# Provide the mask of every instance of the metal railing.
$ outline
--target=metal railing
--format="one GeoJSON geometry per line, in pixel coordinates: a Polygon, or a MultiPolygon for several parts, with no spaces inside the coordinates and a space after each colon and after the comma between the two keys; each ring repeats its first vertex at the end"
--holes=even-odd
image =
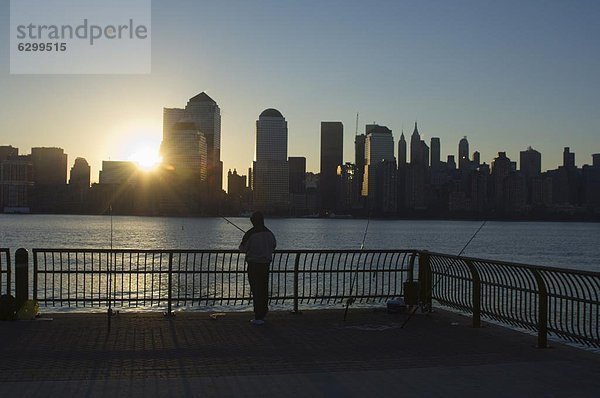
{"type": "MultiPolygon", "coordinates": [[[[600,273],[529,265],[411,250],[284,250],[276,252],[271,266],[270,303],[298,311],[300,306],[333,305],[352,299],[359,303],[381,302],[404,295],[407,303],[419,303],[427,309],[434,300],[445,306],[473,314],[473,327],[479,327],[483,318],[538,333],[538,347],[546,347],[548,335],[594,347],[600,347],[600,273]]],[[[224,306],[249,306],[251,298],[244,263],[244,255],[234,250],[151,250],[33,249],[33,296],[42,306],[95,307],[130,307],[166,310],[224,306]]]]}
{"type": "MultiPolygon", "coordinates": [[[[115,307],[131,307],[166,308],[169,314],[173,308],[226,305],[249,305],[251,299],[243,254],[236,250],[107,250],[85,249],[33,249],[33,296],[42,306],[105,307],[110,303],[115,307]]],[[[416,251],[408,250],[281,250],[275,252],[270,269],[270,303],[290,306],[297,311],[302,304],[323,305],[339,303],[351,296],[358,302],[379,302],[403,295],[403,283],[413,279],[412,266],[416,251]]]]}
{"type": "Polygon", "coordinates": [[[10,252],[9,248],[0,248],[0,295],[11,294],[11,280],[12,272],[10,252]]]}
{"type": "MultiPolygon", "coordinates": [[[[473,314],[473,327],[479,327],[481,317],[509,325],[538,333],[538,347],[546,347],[548,334],[570,341],[594,347],[600,347],[600,273],[549,267],[545,267],[424,252],[420,255],[427,260],[419,262],[430,270],[428,283],[430,290],[430,297],[443,305],[473,314]]],[[[420,275],[428,273],[420,269],[420,275]]]]}

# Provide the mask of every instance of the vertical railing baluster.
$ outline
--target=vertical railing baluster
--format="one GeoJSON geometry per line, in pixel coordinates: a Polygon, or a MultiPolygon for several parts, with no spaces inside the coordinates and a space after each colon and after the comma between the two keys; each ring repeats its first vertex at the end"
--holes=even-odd
{"type": "Polygon", "coordinates": [[[548,308],[548,296],[546,286],[542,277],[538,269],[531,269],[537,283],[538,293],[538,345],[537,343],[538,348],[547,348],[547,334],[548,308]]]}
{"type": "Polygon", "coordinates": [[[172,268],[173,262],[173,251],[169,252],[168,267],[168,282],[167,303],[167,311],[166,315],[168,316],[172,316],[173,315],[172,310],[172,288],[173,290],[172,282],[173,266],[172,268]]]}
{"type": "Polygon", "coordinates": [[[299,313],[299,267],[300,253],[296,251],[296,255],[294,263],[293,286],[293,313],[299,313]]]}

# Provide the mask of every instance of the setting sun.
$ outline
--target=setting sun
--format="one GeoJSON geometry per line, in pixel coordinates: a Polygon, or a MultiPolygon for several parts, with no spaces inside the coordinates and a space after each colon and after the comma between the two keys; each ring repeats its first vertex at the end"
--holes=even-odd
{"type": "Polygon", "coordinates": [[[161,159],[158,153],[157,149],[149,147],[141,147],[136,150],[129,156],[128,160],[136,163],[141,169],[146,170],[151,170],[157,167],[161,161],[161,159]]]}

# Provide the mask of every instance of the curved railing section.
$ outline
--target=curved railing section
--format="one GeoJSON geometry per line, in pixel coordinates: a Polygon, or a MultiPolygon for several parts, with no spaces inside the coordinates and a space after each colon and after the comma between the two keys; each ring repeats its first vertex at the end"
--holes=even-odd
{"type": "Polygon", "coordinates": [[[473,314],[473,324],[478,327],[481,316],[504,324],[538,332],[538,346],[546,347],[548,334],[573,342],[600,348],[600,273],[513,263],[422,252],[421,256],[427,260],[420,262],[420,275],[427,274],[427,267],[430,271],[430,281],[431,297],[443,305],[473,314]]]}
{"type": "MultiPolygon", "coordinates": [[[[166,308],[169,312],[174,308],[228,306],[248,306],[251,298],[247,279],[244,254],[236,250],[108,250],[86,249],[33,249],[33,297],[46,307],[106,307],[110,303],[113,307],[166,308]]],[[[379,302],[403,295],[403,283],[413,279],[411,259],[417,252],[409,250],[280,250],[275,252],[271,266],[270,291],[272,304],[290,307],[297,311],[301,305],[332,305],[351,298],[358,303],[379,302]]]]}

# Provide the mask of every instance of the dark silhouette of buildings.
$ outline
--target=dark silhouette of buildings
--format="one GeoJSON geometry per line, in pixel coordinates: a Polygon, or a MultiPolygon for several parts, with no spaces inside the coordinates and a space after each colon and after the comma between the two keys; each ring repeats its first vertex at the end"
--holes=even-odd
{"type": "Polygon", "coordinates": [[[321,206],[321,212],[326,213],[336,211],[338,201],[337,182],[337,176],[338,166],[343,165],[343,124],[340,122],[321,122],[321,137],[320,160],[320,186],[319,186],[321,206]]]}
{"type": "Polygon", "coordinates": [[[172,215],[182,216],[236,214],[256,210],[280,216],[345,216],[447,218],[600,220],[600,154],[592,154],[592,164],[576,165],[574,155],[567,146],[563,151],[563,162],[556,169],[541,171],[541,153],[529,147],[519,153],[519,165],[501,150],[489,165],[481,160],[481,154],[475,150],[469,158],[469,143],[465,137],[458,142],[458,154],[447,155],[446,161],[442,161],[440,137],[432,137],[429,146],[422,138],[416,122],[408,144],[403,131],[396,148],[391,128],[376,124],[366,124],[364,134],[356,134],[354,144],[354,162],[343,162],[343,126],[341,122],[321,122],[320,174],[306,171],[306,157],[288,157],[288,138],[287,121],[279,111],[271,108],[263,111],[256,122],[256,142],[255,159],[246,177],[234,170],[227,173],[227,195],[221,190],[220,131],[220,112],[218,104],[203,92],[189,100],[185,108],[164,108],[163,117],[162,166],[154,172],[142,172],[134,162],[103,161],[98,183],[91,184],[91,167],[84,158],[75,158],[67,185],[67,156],[61,148],[33,147],[30,155],[19,155],[18,147],[0,146],[0,212],[172,215]]]}

